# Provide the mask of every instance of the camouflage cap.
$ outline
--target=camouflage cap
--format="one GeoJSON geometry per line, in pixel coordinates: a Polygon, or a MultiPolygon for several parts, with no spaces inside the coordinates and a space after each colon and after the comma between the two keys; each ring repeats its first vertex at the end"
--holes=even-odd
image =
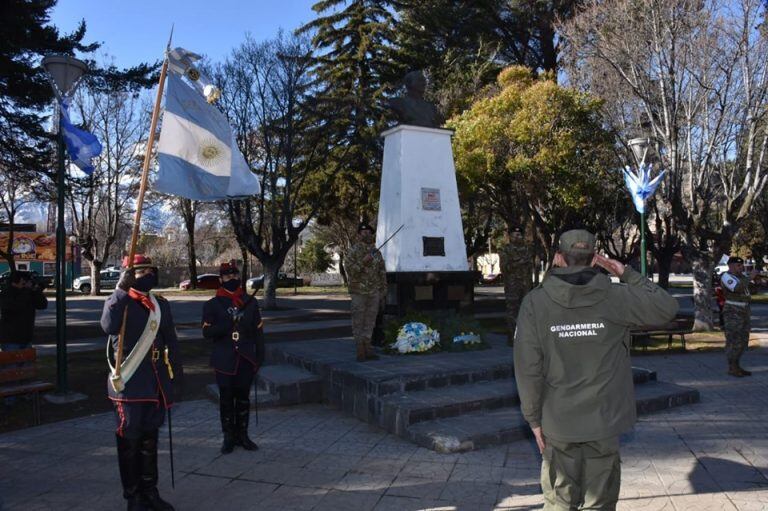
{"type": "Polygon", "coordinates": [[[596,236],[585,230],[575,229],[562,233],[559,242],[559,252],[574,255],[587,255],[595,253],[596,236]]]}

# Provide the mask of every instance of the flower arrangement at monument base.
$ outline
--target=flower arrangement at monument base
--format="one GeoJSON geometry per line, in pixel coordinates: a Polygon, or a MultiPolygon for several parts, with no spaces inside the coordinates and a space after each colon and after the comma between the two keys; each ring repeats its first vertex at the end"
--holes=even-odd
{"type": "Polygon", "coordinates": [[[410,322],[405,324],[399,329],[396,340],[390,347],[392,350],[402,354],[413,353],[425,353],[434,350],[440,350],[440,333],[421,322],[410,322]]]}
{"type": "Polygon", "coordinates": [[[458,344],[466,346],[477,345],[484,344],[481,336],[473,332],[466,333],[462,332],[458,335],[454,336],[452,341],[454,344],[458,344]]]}

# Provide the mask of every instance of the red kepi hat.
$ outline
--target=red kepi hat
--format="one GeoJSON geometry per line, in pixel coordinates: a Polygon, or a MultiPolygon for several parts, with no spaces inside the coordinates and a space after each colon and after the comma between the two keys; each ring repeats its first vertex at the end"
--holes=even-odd
{"type": "Polygon", "coordinates": [[[239,270],[236,264],[230,262],[226,262],[220,264],[219,270],[220,276],[231,274],[238,274],[239,270]]]}
{"type": "MultiPolygon", "coordinates": [[[[142,254],[135,254],[133,259],[133,263],[132,267],[135,269],[152,268],[157,270],[157,266],[153,264],[150,258],[142,254]]],[[[124,256],[122,263],[123,268],[129,268],[129,261],[128,256],[124,256]]]]}

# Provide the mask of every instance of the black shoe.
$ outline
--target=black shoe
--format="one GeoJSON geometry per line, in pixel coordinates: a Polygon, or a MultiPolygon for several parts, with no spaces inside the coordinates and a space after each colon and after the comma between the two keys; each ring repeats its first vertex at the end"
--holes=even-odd
{"type": "Polygon", "coordinates": [[[149,510],[156,511],[174,511],[174,507],[169,503],[163,500],[160,496],[157,488],[153,488],[146,493],[142,493],[142,502],[149,510]]]}
{"type": "Polygon", "coordinates": [[[132,497],[127,500],[127,511],[147,511],[147,507],[143,504],[140,494],[132,497]]]}
{"type": "Polygon", "coordinates": [[[739,372],[740,372],[742,376],[751,376],[753,372],[743,369],[741,366],[737,365],[737,368],[739,372]]]}
{"type": "Polygon", "coordinates": [[[223,454],[229,454],[233,452],[236,443],[234,435],[230,432],[225,432],[222,444],[220,451],[223,454]]]}
{"type": "Polygon", "coordinates": [[[365,356],[365,360],[379,360],[380,357],[378,355],[371,351],[368,351],[365,356]]]}

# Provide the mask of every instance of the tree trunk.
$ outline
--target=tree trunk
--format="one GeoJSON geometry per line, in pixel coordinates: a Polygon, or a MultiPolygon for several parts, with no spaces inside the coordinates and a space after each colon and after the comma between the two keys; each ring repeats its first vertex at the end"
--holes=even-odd
{"type": "Polygon", "coordinates": [[[100,294],[101,290],[100,273],[103,266],[103,262],[96,260],[90,261],[91,277],[91,287],[90,296],[97,296],[100,294]]]}
{"type": "Polygon", "coordinates": [[[348,278],[344,265],[344,253],[340,253],[339,258],[339,271],[342,278],[343,284],[344,286],[348,287],[348,278]]]}
{"type": "Polygon", "coordinates": [[[278,273],[282,263],[269,262],[264,264],[263,301],[263,305],[262,309],[267,310],[273,310],[277,308],[276,294],[276,290],[278,278],[278,273]]]}
{"type": "Polygon", "coordinates": [[[240,244],[241,253],[243,262],[243,266],[241,272],[242,278],[244,282],[250,278],[251,278],[251,274],[250,261],[249,254],[246,247],[242,244],[240,244]]]}
{"type": "Polygon", "coordinates": [[[712,294],[711,285],[711,266],[709,254],[701,250],[691,250],[689,256],[692,265],[693,279],[694,324],[693,331],[712,331],[714,327],[712,314],[711,299],[712,294]]]}
{"type": "Polygon", "coordinates": [[[654,256],[658,265],[658,285],[667,290],[669,286],[669,278],[672,264],[674,257],[674,253],[670,253],[669,251],[663,251],[654,255],[654,256]]]}
{"type": "Polygon", "coordinates": [[[188,232],[188,241],[187,245],[188,257],[188,266],[190,277],[190,289],[196,289],[197,281],[196,256],[194,227],[192,230],[188,232]]]}

